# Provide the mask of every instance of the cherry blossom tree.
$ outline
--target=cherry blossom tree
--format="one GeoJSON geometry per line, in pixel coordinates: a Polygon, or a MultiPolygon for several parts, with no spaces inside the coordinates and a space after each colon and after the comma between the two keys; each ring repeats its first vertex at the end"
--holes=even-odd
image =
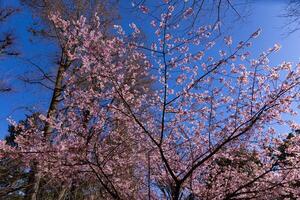
{"type": "MultiPolygon", "coordinates": [[[[42,86],[42,89],[46,89],[51,97],[47,111],[47,116],[56,116],[56,113],[59,112],[60,102],[62,98],[62,92],[64,89],[64,83],[62,77],[63,73],[73,64],[66,53],[64,37],[60,33],[60,32],[48,17],[53,12],[61,12],[61,17],[67,20],[77,20],[82,15],[89,18],[96,12],[101,13],[101,27],[98,28],[108,37],[111,29],[112,22],[118,18],[118,14],[117,9],[118,5],[117,1],[92,0],[88,1],[84,0],[59,0],[55,1],[39,0],[21,0],[20,2],[32,11],[34,23],[29,29],[32,34],[32,42],[36,42],[40,43],[40,39],[46,40],[51,43],[54,43],[57,48],[53,53],[57,56],[54,58],[48,54],[42,59],[38,56],[36,56],[40,59],[26,58],[24,60],[28,67],[34,68],[19,78],[27,84],[42,86]],[[51,66],[47,66],[50,62],[51,66]]],[[[25,199],[30,199],[34,200],[42,197],[38,197],[38,192],[42,186],[40,185],[41,179],[41,175],[34,169],[36,168],[34,163],[32,163],[30,169],[31,178],[30,179],[31,182],[27,188],[25,195],[25,199]]],[[[58,199],[63,198],[66,192],[66,188],[70,187],[74,184],[67,184],[67,186],[63,186],[58,199]]],[[[51,132],[51,128],[46,124],[44,128],[44,132],[51,132]]]]}
{"type": "Polygon", "coordinates": [[[183,0],[185,1],[172,0],[164,1],[164,3],[154,3],[148,0],[131,0],[131,7],[135,10],[139,10],[152,16],[157,16],[157,14],[163,12],[166,8],[165,3],[176,7],[176,12],[173,13],[173,21],[179,22],[184,19],[186,14],[190,15],[189,20],[185,20],[186,30],[180,30],[183,31],[187,31],[191,28],[197,26],[205,21],[218,26],[219,31],[221,32],[221,23],[226,23],[242,19],[247,15],[249,11],[247,7],[252,3],[246,0],[244,1],[218,0],[209,1],[203,0],[183,0]]]}
{"type": "MultiPolygon", "coordinates": [[[[37,170],[44,176],[52,177],[53,183],[62,182],[69,183],[77,180],[100,184],[97,192],[98,198],[109,199],[261,199],[278,198],[290,193],[299,198],[297,189],[292,184],[299,181],[298,173],[298,136],[294,137],[285,151],[294,155],[287,166],[286,159],[280,159],[281,151],[276,150],[282,145],[283,135],[270,127],[286,125],[296,130],[298,125],[284,117],[288,115],[295,116],[296,112],[293,102],[299,98],[299,65],[294,67],[288,62],[273,66],[267,58],[280,49],[278,44],[252,59],[249,50],[254,39],[258,37],[261,31],[257,30],[244,41],[235,42],[231,36],[221,37],[217,29],[219,24],[190,27],[186,21],[196,13],[191,7],[186,7],[179,22],[176,13],[178,8],[169,1],[163,1],[161,13],[157,16],[149,15],[153,35],[149,44],[131,38],[138,38],[142,31],[136,24],[130,23],[132,33],[126,33],[119,24],[115,26],[115,37],[107,37],[101,32],[99,15],[95,15],[92,22],[83,17],[77,20],[65,20],[56,12],[49,17],[64,37],[66,54],[72,63],[76,63],[63,72],[62,79],[64,85],[62,106],[57,115],[39,115],[41,123],[37,124],[32,120],[30,126],[15,125],[21,133],[16,139],[18,147],[14,148],[1,143],[1,155],[9,155],[16,159],[22,159],[28,166],[32,162],[36,163],[37,170]],[[143,77],[150,77],[153,83],[151,90],[139,83],[143,77]],[[189,26],[188,35],[184,30],[189,26]]],[[[141,7],[141,11],[147,16],[149,7],[141,7]]],[[[91,189],[87,193],[96,193],[91,189]]]]}

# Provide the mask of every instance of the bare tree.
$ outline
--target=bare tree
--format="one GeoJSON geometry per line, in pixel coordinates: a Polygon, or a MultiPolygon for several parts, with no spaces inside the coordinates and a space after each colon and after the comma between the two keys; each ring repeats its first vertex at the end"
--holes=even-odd
{"type": "MultiPolygon", "coordinates": [[[[0,58],[8,56],[14,56],[18,55],[18,52],[13,49],[13,46],[15,39],[11,33],[2,33],[2,35],[0,38],[0,58]]],[[[9,7],[1,7],[0,10],[0,23],[2,26],[2,23],[6,22],[8,19],[10,17],[18,11],[18,9],[17,8],[9,7]]],[[[0,93],[7,92],[11,91],[12,89],[7,82],[7,81],[0,79],[0,93]]],[[[2,3],[0,0],[0,4],[2,3]]]]}
{"type": "Polygon", "coordinates": [[[289,1],[281,16],[282,17],[286,18],[286,20],[287,20],[285,25],[286,31],[288,35],[296,32],[299,31],[300,27],[300,1],[298,0],[289,0],[289,1]]]}

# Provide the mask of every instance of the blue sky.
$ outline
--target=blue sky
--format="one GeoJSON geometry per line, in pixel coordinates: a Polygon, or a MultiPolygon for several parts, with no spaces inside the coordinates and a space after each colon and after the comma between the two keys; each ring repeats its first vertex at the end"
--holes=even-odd
{"type": "Polygon", "coordinates": [[[28,74],[35,69],[23,59],[29,59],[42,66],[47,69],[51,64],[50,60],[54,56],[55,49],[55,45],[42,40],[35,40],[31,41],[32,37],[28,30],[28,28],[35,22],[32,18],[32,13],[27,9],[20,6],[18,0],[13,0],[9,1],[1,1],[3,6],[21,7],[21,11],[9,18],[4,24],[1,24],[1,32],[11,32],[15,37],[15,44],[14,49],[15,49],[22,54],[18,57],[6,57],[0,59],[0,78],[6,80],[9,85],[13,87],[13,92],[9,93],[0,94],[0,138],[3,138],[6,134],[8,125],[7,120],[8,116],[17,121],[25,118],[25,114],[29,114],[28,109],[43,111],[49,103],[49,92],[45,89],[36,85],[33,86],[25,84],[18,79],[25,74],[28,74]],[[48,55],[51,55],[49,59],[48,55]]]}
{"type": "MultiPolygon", "coordinates": [[[[16,38],[16,49],[21,52],[21,58],[8,58],[0,60],[0,78],[5,78],[14,89],[13,93],[0,94],[0,139],[6,135],[8,125],[7,120],[8,116],[17,121],[24,118],[29,108],[35,111],[45,111],[49,102],[50,92],[40,87],[27,85],[17,79],[18,77],[35,69],[22,60],[24,59],[30,59],[46,68],[52,67],[51,60],[55,55],[56,50],[55,45],[43,40],[36,40],[30,42],[31,35],[27,30],[34,21],[32,18],[32,13],[23,6],[21,12],[9,19],[6,23],[1,25],[1,31],[9,31],[13,32],[16,38]]],[[[278,64],[285,60],[297,63],[300,61],[300,53],[299,49],[300,37],[300,31],[285,37],[286,30],[284,26],[286,19],[279,17],[286,5],[283,1],[258,1],[248,6],[249,16],[242,20],[233,22],[230,20],[223,25],[228,28],[228,31],[236,41],[244,40],[252,33],[260,27],[263,31],[260,37],[254,42],[252,52],[254,56],[274,45],[274,43],[280,43],[282,47],[280,52],[271,56],[270,60],[272,64],[278,64]]],[[[121,12],[123,19],[121,22],[124,27],[128,27],[128,24],[133,21],[137,21],[137,24],[143,25],[143,19],[137,20],[137,16],[128,11],[126,1],[122,1],[121,8],[121,12]]],[[[4,2],[10,5],[19,6],[18,0],[13,0],[4,2]]]]}

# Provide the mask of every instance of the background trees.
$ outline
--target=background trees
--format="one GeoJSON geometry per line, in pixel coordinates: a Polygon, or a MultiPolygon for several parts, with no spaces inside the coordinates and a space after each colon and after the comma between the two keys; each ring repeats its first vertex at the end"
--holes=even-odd
{"type": "MultiPolygon", "coordinates": [[[[10,33],[1,33],[2,35],[0,41],[0,55],[1,57],[10,56],[14,56],[18,55],[18,51],[17,53],[14,49],[13,51],[14,36],[10,33]]],[[[0,23],[2,23],[6,21],[9,17],[18,11],[18,9],[17,8],[7,7],[3,7],[3,5],[0,9],[0,23]]],[[[0,79],[0,92],[7,92],[11,91],[11,88],[5,80],[0,79]]],[[[0,0],[0,4],[2,3],[0,0]]]]}

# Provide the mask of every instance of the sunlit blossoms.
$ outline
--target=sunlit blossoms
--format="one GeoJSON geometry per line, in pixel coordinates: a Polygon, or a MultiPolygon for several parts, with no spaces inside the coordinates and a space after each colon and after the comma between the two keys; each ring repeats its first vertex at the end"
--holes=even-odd
{"type": "MultiPolygon", "coordinates": [[[[207,25],[190,27],[186,34],[182,34],[187,28],[186,22],[194,15],[194,10],[188,6],[183,13],[183,21],[177,19],[180,8],[175,7],[168,1],[161,1],[165,9],[160,14],[149,22],[152,36],[149,44],[137,40],[142,31],[135,23],[131,23],[132,34],[127,36],[120,25],[113,26],[117,33],[111,37],[105,37],[99,30],[99,17],[95,16],[92,24],[82,17],[77,21],[64,21],[59,14],[52,15],[51,19],[64,36],[69,57],[78,64],[65,72],[63,97],[58,115],[48,118],[42,114],[39,118],[39,122],[32,120],[30,126],[16,125],[22,133],[17,138],[18,147],[12,149],[1,142],[1,154],[8,154],[21,159],[27,164],[34,161],[44,176],[52,176],[54,182],[80,180],[99,182],[104,199],[258,199],[281,198],[288,194],[299,196],[299,191],[292,185],[299,180],[299,136],[292,137],[285,151],[296,156],[295,159],[282,159],[279,148],[285,138],[271,127],[275,126],[295,126],[283,116],[296,115],[293,102],[299,98],[299,67],[294,68],[291,63],[285,62],[279,65],[273,65],[267,57],[280,49],[279,44],[255,57],[251,57],[249,46],[259,36],[261,29],[248,36],[245,41],[235,43],[230,35],[218,40],[216,26],[207,25]],[[44,135],[43,128],[46,123],[51,126],[51,135],[44,135]]],[[[142,4],[139,9],[146,15],[152,8],[142,4]]]]}

